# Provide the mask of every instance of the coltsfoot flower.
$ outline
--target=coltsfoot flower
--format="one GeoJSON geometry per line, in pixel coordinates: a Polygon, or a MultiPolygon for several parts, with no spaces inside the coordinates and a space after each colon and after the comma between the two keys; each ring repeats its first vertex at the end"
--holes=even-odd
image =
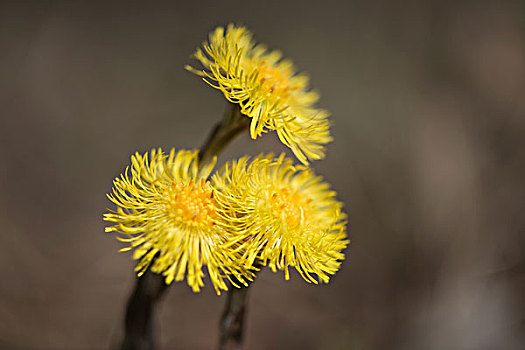
{"type": "Polygon", "coordinates": [[[214,165],[215,160],[201,169],[198,166],[198,151],[181,150],[177,152],[173,149],[167,156],[160,149],[141,155],[137,153],[131,157],[131,164],[122,175],[114,180],[112,193],[108,195],[109,199],[117,205],[117,210],[105,214],[103,219],[115,224],[105,228],[106,232],[116,232],[121,234],[118,239],[130,244],[120,251],[135,250],[132,258],[140,260],[135,269],[140,277],[151,265],[152,272],[164,274],[166,283],[170,284],[173,280],[180,281],[186,277],[187,283],[197,293],[203,285],[203,267],[206,266],[213,285],[219,295],[221,290],[228,290],[224,279],[233,275],[243,284],[250,275],[242,266],[238,266],[238,255],[230,249],[222,249],[226,235],[215,221],[218,217],[214,190],[207,179],[214,165]]]}
{"type": "Polygon", "coordinates": [[[291,160],[283,156],[273,159],[272,155],[261,155],[251,161],[246,157],[228,163],[212,177],[212,182],[217,190],[216,198],[225,219],[220,221],[226,225],[225,229],[233,234],[224,245],[242,253],[242,259],[248,267],[256,262],[270,267],[274,272],[278,269],[285,271],[285,278],[289,280],[289,266],[295,267],[306,281],[316,283],[329,281],[329,275],[333,275],[339,268],[344,256],[342,251],[348,244],[346,233],[346,215],[341,211],[342,204],[335,199],[335,193],[321,177],[314,174],[311,169],[303,166],[294,166],[291,160]]]}
{"type": "Polygon", "coordinates": [[[186,65],[186,69],[200,76],[213,87],[222,91],[224,95],[230,102],[239,104],[242,113],[251,119],[250,134],[253,139],[270,130],[275,130],[281,142],[288,146],[302,163],[307,164],[309,160],[315,160],[323,158],[325,154],[325,145],[332,140],[329,130],[328,112],[314,107],[320,96],[308,88],[309,78],[304,74],[298,74],[292,62],[282,58],[280,51],[269,51],[263,44],[256,45],[251,33],[244,27],[229,24],[226,29],[219,27],[210,33],[208,42],[202,43],[203,49],[197,49],[193,56],[203,65],[201,70],[186,65]]]}

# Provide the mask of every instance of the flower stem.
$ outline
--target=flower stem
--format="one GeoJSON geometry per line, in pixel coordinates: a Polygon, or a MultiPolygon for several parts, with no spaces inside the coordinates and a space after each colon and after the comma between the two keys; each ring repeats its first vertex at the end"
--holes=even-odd
{"type": "Polygon", "coordinates": [[[243,338],[244,320],[246,309],[246,300],[249,287],[236,288],[232,287],[227,291],[227,299],[224,311],[220,321],[220,329],[219,350],[240,350],[243,348],[242,343],[243,338]]]}
{"type": "MultiPolygon", "coordinates": [[[[130,296],[126,307],[125,324],[125,333],[121,348],[123,350],[151,350],[156,348],[156,337],[154,324],[155,322],[155,310],[156,306],[167,289],[163,276],[153,273],[148,269],[142,276],[137,277],[134,289],[130,296]]],[[[214,127],[207,140],[201,148],[199,154],[199,167],[203,166],[207,163],[237,136],[249,127],[249,119],[242,116],[238,105],[230,103],[230,107],[221,121],[214,127]]]]}
{"type": "MultiPolygon", "coordinates": [[[[227,292],[227,300],[220,322],[219,328],[220,332],[219,345],[219,350],[243,350],[244,320],[245,317],[248,292],[249,287],[252,285],[253,281],[246,286],[238,288],[232,286],[227,292]]],[[[255,274],[257,274],[263,266],[260,260],[256,260],[253,265],[256,271],[255,274]]],[[[243,284],[237,281],[236,282],[237,285],[242,286],[243,284]]]]}
{"type": "Polygon", "coordinates": [[[207,140],[201,148],[199,154],[200,166],[204,166],[214,156],[218,154],[240,133],[249,127],[249,119],[242,116],[238,105],[229,103],[230,108],[225,114],[221,122],[216,125],[210,134],[207,140]]]}
{"type": "Polygon", "coordinates": [[[122,350],[148,350],[156,348],[154,326],[155,305],[159,302],[162,295],[168,286],[164,283],[164,277],[147,270],[144,274],[136,279],[135,288],[128,301],[126,310],[125,323],[125,335],[121,347],[122,350]]]}

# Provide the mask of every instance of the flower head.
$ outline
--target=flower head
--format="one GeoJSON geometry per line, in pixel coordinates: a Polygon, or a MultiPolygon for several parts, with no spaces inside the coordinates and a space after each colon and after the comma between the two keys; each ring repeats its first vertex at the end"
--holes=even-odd
{"type": "Polygon", "coordinates": [[[229,24],[227,28],[217,27],[209,36],[209,41],[203,43],[203,49],[197,49],[193,56],[203,65],[202,69],[185,66],[188,70],[200,76],[213,87],[222,91],[224,95],[230,102],[239,104],[243,114],[251,118],[250,134],[254,139],[269,130],[275,130],[280,140],[289,147],[300,161],[305,164],[309,161],[324,158],[324,145],[332,140],[329,131],[328,112],[314,107],[319,98],[317,93],[309,90],[308,84],[309,78],[304,74],[298,74],[292,62],[282,58],[280,51],[268,51],[264,45],[256,45],[251,33],[244,27],[229,24]]]}
{"type": "Polygon", "coordinates": [[[258,259],[263,265],[267,265],[273,270],[285,270],[285,279],[289,278],[289,266],[295,267],[306,281],[315,283],[319,281],[327,283],[330,276],[337,271],[344,256],[342,252],[349,242],[346,238],[346,216],[341,210],[342,204],[334,198],[335,194],[319,176],[315,176],[310,169],[302,166],[293,166],[292,161],[282,155],[278,158],[261,155],[250,162],[248,156],[227,164],[211,178],[217,190],[216,198],[225,219],[221,221],[227,225],[224,229],[233,233],[225,244],[239,251],[245,264],[250,266],[258,259]]]}
{"type": "Polygon", "coordinates": [[[135,249],[133,257],[140,260],[135,269],[141,276],[152,263],[151,271],[164,274],[166,283],[170,284],[173,280],[180,281],[186,277],[187,282],[195,292],[203,286],[203,267],[206,266],[211,280],[218,294],[227,289],[224,278],[232,274],[243,284],[251,274],[236,263],[238,256],[231,250],[221,248],[226,235],[216,223],[218,216],[214,190],[207,179],[211,171],[215,161],[199,170],[198,161],[198,151],[183,150],[176,152],[173,148],[168,156],[162,153],[161,148],[143,156],[138,153],[131,157],[131,164],[121,176],[115,179],[112,193],[108,195],[109,199],[117,205],[117,210],[105,214],[103,219],[115,224],[106,228],[106,232],[116,232],[123,235],[117,239],[130,244],[120,251],[135,249]]]}

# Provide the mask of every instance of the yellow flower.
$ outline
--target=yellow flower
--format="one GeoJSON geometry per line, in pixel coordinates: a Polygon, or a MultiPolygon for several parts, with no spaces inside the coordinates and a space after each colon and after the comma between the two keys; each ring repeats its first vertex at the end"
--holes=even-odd
{"type": "Polygon", "coordinates": [[[203,50],[197,49],[193,56],[203,65],[201,70],[186,65],[186,69],[200,76],[213,87],[220,90],[230,102],[239,104],[243,114],[251,118],[250,134],[253,139],[270,130],[275,130],[281,142],[288,146],[302,163],[307,164],[309,160],[323,159],[325,152],[324,145],[333,140],[329,131],[328,112],[314,107],[319,98],[317,93],[308,89],[309,78],[304,74],[298,74],[292,62],[286,59],[281,59],[282,55],[279,51],[268,51],[264,45],[256,45],[251,33],[244,27],[229,24],[227,28],[217,27],[209,36],[209,41],[203,43],[203,50]]]}
{"type": "Polygon", "coordinates": [[[248,157],[227,163],[220,171],[213,175],[212,182],[217,190],[216,199],[224,217],[221,222],[232,235],[224,245],[242,253],[242,259],[247,266],[251,266],[256,260],[270,267],[274,272],[278,269],[285,271],[285,278],[289,279],[289,266],[295,267],[306,281],[316,283],[329,281],[329,275],[333,275],[339,268],[344,256],[342,251],[348,244],[346,233],[346,216],[341,210],[342,204],[335,199],[335,192],[331,190],[328,184],[306,167],[293,165],[291,160],[283,157],[275,158],[270,155],[261,155],[250,162],[248,157]]]}
{"type": "Polygon", "coordinates": [[[138,153],[131,157],[131,164],[121,176],[115,179],[112,194],[108,195],[109,199],[117,205],[117,210],[104,214],[104,219],[115,224],[106,228],[106,232],[117,232],[124,236],[117,239],[129,243],[128,247],[120,250],[125,251],[135,248],[133,259],[141,259],[134,270],[141,276],[153,261],[151,271],[164,274],[166,283],[170,284],[173,280],[180,281],[186,276],[187,283],[197,293],[203,285],[203,266],[206,266],[213,285],[218,294],[227,288],[224,278],[230,279],[231,273],[243,284],[251,274],[237,264],[237,254],[231,250],[221,248],[226,235],[215,221],[218,216],[214,190],[207,179],[214,165],[215,160],[201,169],[198,166],[198,151],[183,150],[176,152],[173,148],[168,156],[163,154],[161,148],[143,156],[138,153]]]}

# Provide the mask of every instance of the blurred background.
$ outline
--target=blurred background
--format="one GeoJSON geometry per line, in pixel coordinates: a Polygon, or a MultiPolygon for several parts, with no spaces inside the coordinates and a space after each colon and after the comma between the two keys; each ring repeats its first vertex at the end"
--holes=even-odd
{"type": "MultiPolygon", "coordinates": [[[[312,77],[312,86],[322,94],[319,106],[332,111],[334,142],[329,146],[327,158],[312,165],[332,183],[350,216],[349,233],[352,242],[341,270],[327,286],[308,285],[296,273],[288,283],[282,275],[264,271],[252,288],[246,330],[247,349],[525,349],[525,3],[521,1],[375,1],[259,2],[208,1],[176,3],[70,1],[0,2],[0,24],[0,347],[4,349],[106,349],[118,343],[122,334],[123,309],[134,282],[132,254],[116,252],[121,246],[111,234],[105,234],[102,214],[110,204],[105,195],[111,188],[113,179],[124,170],[132,153],[156,147],[198,148],[227,106],[222,95],[182,68],[213,27],[233,21],[248,25],[260,42],[279,49],[312,77]]],[[[210,287],[195,295],[185,283],[174,284],[163,300],[159,315],[160,343],[164,349],[213,349],[218,342],[217,326],[225,298],[216,296],[210,287]]],[[[273,133],[254,143],[246,134],[236,140],[220,158],[220,162],[245,154],[284,150],[273,133]]]]}

